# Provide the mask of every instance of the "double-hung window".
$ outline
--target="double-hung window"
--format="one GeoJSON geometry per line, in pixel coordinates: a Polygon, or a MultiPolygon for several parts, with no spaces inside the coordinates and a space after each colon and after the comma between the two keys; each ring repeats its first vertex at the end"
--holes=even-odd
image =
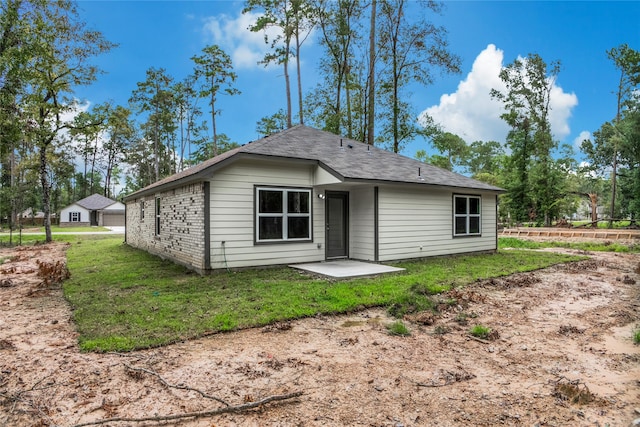
{"type": "Polygon", "coordinates": [[[453,199],[454,215],[454,236],[472,236],[481,234],[481,197],[477,196],[454,195],[453,199]]]}
{"type": "Polygon", "coordinates": [[[276,242],[307,241],[311,240],[311,189],[263,187],[256,187],[256,203],[255,234],[256,242],[276,242]]]}
{"type": "Polygon", "coordinates": [[[69,221],[72,222],[81,222],[81,213],[79,212],[69,212],[69,221]]]}
{"type": "Polygon", "coordinates": [[[161,229],[161,215],[160,217],[161,209],[161,198],[156,196],[155,201],[155,234],[156,236],[160,235],[161,229]]]}

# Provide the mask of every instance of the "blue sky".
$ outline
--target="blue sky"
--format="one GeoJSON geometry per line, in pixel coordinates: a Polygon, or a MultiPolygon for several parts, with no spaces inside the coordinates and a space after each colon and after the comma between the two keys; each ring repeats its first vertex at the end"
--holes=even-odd
{"type": "MultiPolygon", "coordinates": [[[[447,27],[450,50],[462,58],[462,74],[438,76],[435,84],[427,87],[412,86],[411,100],[417,113],[426,111],[448,131],[459,134],[468,142],[493,139],[504,143],[507,128],[499,118],[500,105],[490,99],[487,91],[500,84],[497,74],[502,66],[530,53],[537,53],[546,61],[560,60],[562,64],[552,99],[552,130],[557,140],[575,146],[579,161],[578,143],[615,115],[616,103],[614,91],[620,75],[606,56],[606,50],[624,43],[640,51],[640,2],[548,1],[446,1],[444,15],[431,18],[434,22],[447,27]]],[[[285,107],[284,84],[281,68],[266,68],[256,63],[266,49],[261,36],[245,29],[253,17],[241,14],[244,2],[228,1],[83,1],[78,2],[81,15],[90,28],[98,30],[119,47],[97,59],[96,63],[106,72],[91,86],[77,91],[76,96],[92,104],[110,101],[124,105],[149,67],[163,68],[178,81],[192,71],[192,57],[208,44],[217,44],[232,56],[238,79],[236,87],[242,91],[242,95],[221,98],[219,102],[222,113],[218,120],[219,132],[225,133],[234,141],[242,144],[260,137],[255,130],[257,120],[285,107]]],[[[318,44],[310,41],[303,46],[302,80],[307,91],[316,85],[318,77],[318,60],[322,53],[318,44]]],[[[424,140],[417,140],[406,147],[403,154],[412,156],[421,148],[433,153],[424,140]]]]}

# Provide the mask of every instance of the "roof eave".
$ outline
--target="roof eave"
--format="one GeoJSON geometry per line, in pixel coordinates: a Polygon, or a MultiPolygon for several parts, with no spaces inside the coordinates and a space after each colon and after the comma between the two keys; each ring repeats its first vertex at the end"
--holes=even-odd
{"type": "Polygon", "coordinates": [[[397,180],[386,180],[377,178],[375,179],[346,177],[342,180],[345,182],[351,182],[379,184],[395,184],[400,185],[423,186],[428,186],[432,188],[436,188],[451,189],[451,188],[460,189],[489,192],[501,194],[507,191],[498,187],[490,188],[486,188],[469,186],[446,184],[442,184],[426,182],[399,181],[397,180]]]}
{"type": "MultiPolygon", "coordinates": [[[[149,195],[154,194],[176,188],[206,179],[216,171],[228,166],[238,161],[245,159],[267,159],[275,161],[293,161],[301,163],[314,164],[318,164],[318,160],[290,157],[269,155],[260,153],[242,152],[238,152],[230,157],[212,165],[193,174],[159,185],[151,185],[137,191],[123,198],[125,202],[149,195]]],[[[324,165],[324,168],[333,175],[339,178],[339,174],[324,165]]]]}

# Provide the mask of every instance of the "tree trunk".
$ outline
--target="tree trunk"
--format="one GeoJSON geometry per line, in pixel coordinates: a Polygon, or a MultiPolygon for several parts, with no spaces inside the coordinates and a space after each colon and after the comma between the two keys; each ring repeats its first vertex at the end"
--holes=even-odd
{"type": "Polygon", "coordinates": [[[613,228],[613,221],[615,214],[615,204],[617,184],[616,180],[617,174],[617,144],[615,144],[614,149],[614,155],[613,160],[611,177],[612,187],[612,192],[610,208],[610,217],[608,223],[608,228],[613,228]]]}
{"type": "Polygon", "coordinates": [[[596,225],[598,220],[597,213],[597,194],[595,193],[590,193],[588,194],[591,204],[591,217],[592,225],[594,226],[596,225]]]}
{"type": "Polygon", "coordinates": [[[40,179],[43,192],[43,211],[44,215],[43,224],[45,228],[45,241],[48,243],[52,241],[51,225],[50,220],[50,189],[47,177],[47,167],[46,150],[48,143],[40,147],[40,179]]]}
{"type": "Polygon", "coordinates": [[[344,62],[346,82],[345,89],[346,114],[347,120],[347,137],[351,139],[353,138],[353,123],[351,109],[350,84],[349,86],[350,69],[348,60],[347,51],[345,51],[345,55],[344,62]]]}
{"type": "Polygon", "coordinates": [[[156,92],[155,107],[154,130],[154,165],[155,179],[156,183],[160,178],[159,157],[159,122],[159,107],[158,105],[159,101],[158,97],[159,91],[159,86],[156,81],[156,92]]]}
{"type": "Polygon", "coordinates": [[[368,90],[367,133],[367,144],[374,145],[375,108],[375,30],[376,10],[377,2],[376,0],[372,0],[371,9],[370,29],[369,40],[369,75],[368,90]]]}
{"type": "Polygon", "coordinates": [[[397,71],[397,65],[396,50],[395,42],[394,40],[393,75],[393,97],[392,101],[393,115],[392,121],[393,120],[392,126],[393,132],[393,152],[398,154],[399,148],[399,134],[398,127],[399,115],[398,84],[399,86],[397,71]]]}
{"type": "MultiPolygon", "coordinates": [[[[392,102],[393,114],[393,121],[392,125],[393,133],[393,152],[398,154],[399,150],[399,105],[398,92],[400,81],[399,83],[398,66],[398,47],[397,47],[399,35],[398,34],[398,28],[397,25],[394,29],[394,33],[392,39],[392,59],[393,63],[392,67],[393,89],[393,98],[392,102]]],[[[403,13],[403,3],[400,2],[397,13],[399,18],[403,13]]]]}
{"type": "Polygon", "coordinates": [[[299,26],[299,23],[296,26],[296,32],[295,36],[296,42],[296,56],[297,78],[298,95],[299,111],[299,123],[304,125],[303,100],[301,80],[300,54],[299,26]]]}
{"type": "Polygon", "coordinates": [[[617,139],[619,130],[618,127],[620,121],[622,97],[623,96],[624,74],[624,69],[621,73],[617,95],[617,106],[616,123],[614,129],[616,134],[614,136],[614,147],[611,179],[612,185],[612,189],[610,209],[610,216],[608,224],[608,228],[613,228],[613,221],[615,214],[615,209],[617,169],[618,146],[617,139]]]}
{"type": "MultiPolygon", "coordinates": [[[[288,59],[289,55],[287,53],[283,62],[284,70],[284,74],[286,89],[287,116],[287,128],[292,128],[292,105],[291,100],[290,79],[288,69],[288,59]]],[[[289,45],[287,42],[286,48],[288,51],[289,45]]]]}
{"type": "MultiPolygon", "coordinates": [[[[213,145],[213,157],[216,157],[218,155],[217,132],[216,128],[215,113],[215,91],[213,90],[214,84],[214,74],[211,77],[212,92],[211,90],[211,107],[212,123],[213,145]]],[[[288,88],[288,80],[287,82],[287,90],[288,88]]],[[[289,109],[290,107],[290,101],[289,103],[289,109]]]]}
{"type": "Polygon", "coordinates": [[[93,148],[91,167],[90,187],[89,189],[91,194],[95,193],[94,188],[94,180],[95,164],[97,152],[98,136],[96,133],[95,145],[93,148]]]}

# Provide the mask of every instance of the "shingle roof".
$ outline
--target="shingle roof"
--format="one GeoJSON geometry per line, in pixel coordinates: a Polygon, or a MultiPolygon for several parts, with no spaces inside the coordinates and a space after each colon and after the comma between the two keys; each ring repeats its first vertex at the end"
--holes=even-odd
{"type": "Polygon", "coordinates": [[[99,194],[94,194],[76,202],[79,206],[83,207],[88,210],[98,210],[103,209],[117,202],[99,194]]]}
{"type": "Polygon", "coordinates": [[[284,131],[252,142],[222,154],[176,174],[159,181],[132,194],[128,198],[148,192],[159,187],[171,186],[200,176],[211,168],[237,156],[246,155],[285,158],[315,161],[345,181],[365,181],[411,183],[501,192],[503,189],[401,155],[360,142],[302,125],[298,125],[284,131]]]}

